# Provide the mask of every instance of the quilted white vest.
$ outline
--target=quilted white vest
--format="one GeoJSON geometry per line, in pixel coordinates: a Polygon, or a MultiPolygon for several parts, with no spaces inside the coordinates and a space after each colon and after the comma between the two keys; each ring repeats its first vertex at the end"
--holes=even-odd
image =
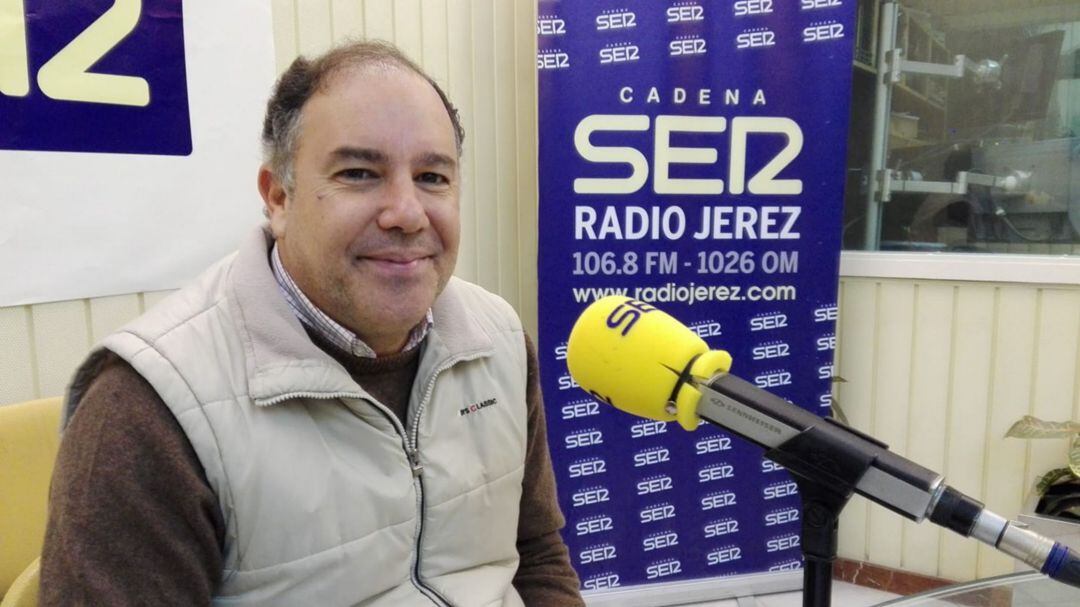
{"type": "MultiPolygon", "coordinates": [[[[124,358],[149,381],[174,414],[194,448],[217,495],[226,525],[224,578],[215,605],[523,605],[511,583],[518,564],[516,537],[526,443],[526,356],[521,325],[508,303],[476,286],[454,278],[433,306],[434,326],[425,341],[409,403],[407,427],[356,384],[342,366],[312,343],[281,295],[268,263],[270,236],[261,229],[237,252],[208,269],[193,285],[178,292],[99,344],[124,358]]],[[[100,349],[83,364],[69,392],[66,416],[70,417],[93,375],[100,349]]]]}

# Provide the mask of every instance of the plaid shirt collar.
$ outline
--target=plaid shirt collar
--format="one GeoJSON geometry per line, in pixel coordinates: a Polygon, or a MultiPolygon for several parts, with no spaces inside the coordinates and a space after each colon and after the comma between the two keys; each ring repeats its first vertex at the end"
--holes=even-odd
{"type": "MultiPolygon", "coordinates": [[[[276,242],[271,250],[271,267],[276,280],[284,297],[299,320],[316,333],[343,351],[358,357],[378,357],[373,349],[360,339],[352,332],[332,319],[310,301],[295,283],[282,264],[276,242]]],[[[433,312],[429,309],[424,320],[413,328],[402,352],[413,349],[425,339],[433,324],[433,312]]]]}

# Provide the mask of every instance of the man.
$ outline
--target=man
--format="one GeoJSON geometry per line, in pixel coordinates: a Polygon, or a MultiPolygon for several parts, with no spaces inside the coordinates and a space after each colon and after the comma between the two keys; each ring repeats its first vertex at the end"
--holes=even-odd
{"type": "Polygon", "coordinates": [[[43,604],[206,604],[214,600],[239,605],[580,605],[577,580],[558,532],[564,521],[556,503],[533,348],[506,302],[451,275],[458,251],[461,127],[447,96],[416,66],[390,45],[354,42],[310,62],[300,58],[283,74],[269,103],[263,132],[267,160],[257,180],[270,221],[233,254],[212,267],[198,280],[103,342],[78,371],[69,392],[67,425],[53,482],[41,580],[43,604]]]}

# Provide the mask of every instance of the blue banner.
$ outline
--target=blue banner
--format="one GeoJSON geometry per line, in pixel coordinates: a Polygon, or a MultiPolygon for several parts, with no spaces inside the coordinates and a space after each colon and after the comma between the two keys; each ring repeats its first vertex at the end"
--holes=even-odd
{"type": "Polygon", "coordinates": [[[798,494],[789,474],[761,457],[761,451],[709,425],[687,434],[676,424],[637,419],[600,404],[578,388],[565,367],[566,340],[575,319],[588,303],[606,294],[624,294],[653,304],[687,323],[713,347],[730,351],[734,358],[733,373],[813,411],[826,414],[831,401],[845,156],[856,0],[637,0],[580,2],[540,0],[538,16],[540,237],[539,250],[539,346],[552,452],[566,524],[564,535],[586,589],[801,568],[798,494]]]}
{"type": "Polygon", "coordinates": [[[192,152],[192,142],[185,58],[183,10],[181,0],[90,0],[68,1],[27,0],[0,4],[0,150],[118,153],[185,156],[192,152]]]}

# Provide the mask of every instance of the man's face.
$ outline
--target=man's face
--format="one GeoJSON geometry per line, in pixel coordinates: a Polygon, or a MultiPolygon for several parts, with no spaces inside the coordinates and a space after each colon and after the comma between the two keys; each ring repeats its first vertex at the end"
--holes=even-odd
{"type": "Polygon", "coordinates": [[[353,331],[380,355],[398,351],[450,279],[456,260],[459,242],[459,167],[453,128],[447,112],[434,88],[414,72],[393,66],[373,65],[342,71],[304,105],[294,164],[295,188],[291,194],[284,192],[264,167],[259,184],[266,201],[283,264],[304,293],[331,318],[353,331]]]}

